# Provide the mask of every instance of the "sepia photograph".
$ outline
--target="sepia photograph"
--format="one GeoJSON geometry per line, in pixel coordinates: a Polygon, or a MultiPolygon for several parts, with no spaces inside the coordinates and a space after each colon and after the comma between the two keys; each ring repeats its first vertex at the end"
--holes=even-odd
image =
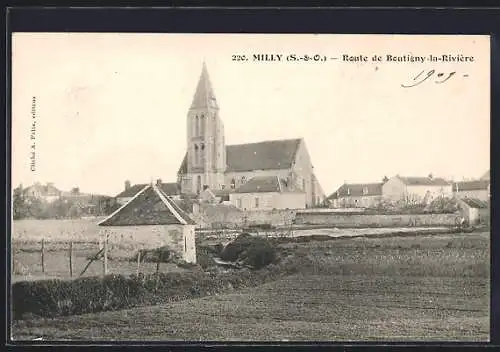
{"type": "Polygon", "coordinates": [[[485,342],[490,340],[490,39],[489,35],[233,34],[19,32],[12,34],[12,187],[11,266],[11,338],[15,341],[239,341],[412,342],[438,341],[485,342]]]}

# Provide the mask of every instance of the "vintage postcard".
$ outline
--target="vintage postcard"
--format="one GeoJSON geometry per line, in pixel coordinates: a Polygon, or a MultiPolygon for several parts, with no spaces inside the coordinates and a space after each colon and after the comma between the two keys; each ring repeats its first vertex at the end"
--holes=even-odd
{"type": "Polygon", "coordinates": [[[490,36],[452,35],[210,34],[56,33],[14,33],[12,37],[12,339],[20,341],[406,341],[490,341],[490,36]]]}

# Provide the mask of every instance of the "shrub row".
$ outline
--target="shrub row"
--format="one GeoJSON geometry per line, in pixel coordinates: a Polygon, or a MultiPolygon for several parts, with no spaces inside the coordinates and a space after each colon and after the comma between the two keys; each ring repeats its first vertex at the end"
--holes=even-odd
{"type": "Polygon", "coordinates": [[[178,300],[216,294],[239,288],[255,286],[276,278],[278,274],[276,270],[268,269],[259,271],[242,270],[217,273],[208,273],[199,271],[178,273],[179,272],[159,273],[146,275],[142,274],[127,277],[120,275],[111,275],[104,277],[79,278],[71,281],[53,280],[16,282],[12,286],[12,313],[14,321],[34,316],[53,317],[122,309],[140,305],[151,305],[170,302],[178,300]]]}

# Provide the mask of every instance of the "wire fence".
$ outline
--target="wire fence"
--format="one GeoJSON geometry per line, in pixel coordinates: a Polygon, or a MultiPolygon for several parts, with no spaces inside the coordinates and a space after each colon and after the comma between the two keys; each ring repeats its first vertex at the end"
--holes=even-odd
{"type": "Polygon", "coordinates": [[[132,249],[124,249],[117,246],[110,246],[107,241],[83,242],[56,242],[43,240],[32,242],[12,242],[11,270],[13,282],[27,280],[52,279],[74,279],[79,277],[100,276],[111,274],[129,275],[143,273],[151,273],[163,271],[173,271],[178,270],[175,265],[157,262],[146,262],[142,260],[140,248],[132,249]]]}

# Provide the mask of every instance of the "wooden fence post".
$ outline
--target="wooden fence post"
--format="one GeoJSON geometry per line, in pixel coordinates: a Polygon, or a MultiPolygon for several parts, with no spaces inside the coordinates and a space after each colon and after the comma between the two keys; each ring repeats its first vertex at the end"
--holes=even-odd
{"type": "Polygon", "coordinates": [[[41,248],[41,259],[42,273],[45,273],[45,267],[44,263],[45,249],[44,240],[42,237],[41,248]]]}
{"type": "Polygon", "coordinates": [[[139,275],[140,269],[141,252],[141,251],[142,250],[139,250],[137,256],[137,275],[139,275]]]}
{"type": "Polygon", "coordinates": [[[70,277],[73,277],[73,269],[72,264],[73,248],[73,242],[70,242],[69,253],[69,263],[70,277]]]}
{"type": "Polygon", "coordinates": [[[108,247],[107,242],[107,236],[105,236],[104,243],[103,242],[104,247],[104,251],[103,266],[103,274],[104,276],[107,275],[108,268],[107,257],[107,251],[108,247]]]}

